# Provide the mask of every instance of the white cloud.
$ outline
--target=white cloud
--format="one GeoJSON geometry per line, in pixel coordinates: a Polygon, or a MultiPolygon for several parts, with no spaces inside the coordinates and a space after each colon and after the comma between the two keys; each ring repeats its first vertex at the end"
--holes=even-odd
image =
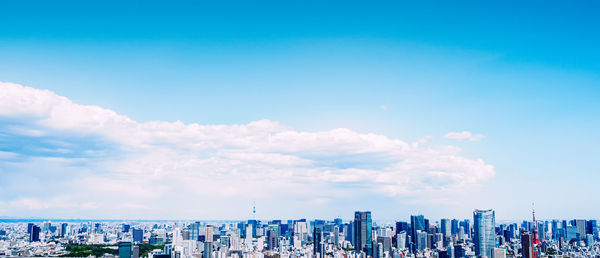
{"type": "MultiPolygon", "coordinates": [[[[54,146],[43,146],[47,149],[55,148],[57,157],[37,157],[38,153],[18,153],[19,156],[30,156],[27,164],[0,164],[0,174],[8,166],[16,173],[0,184],[0,194],[15,191],[19,192],[19,198],[0,197],[14,208],[69,208],[74,206],[66,203],[90,204],[112,215],[119,212],[118,207],[128,207],[146,215],[150,205],[165,208],[152,210],[166,213],[157,216],[175,216],[170,211],[178,211],[177,217],[195,214],[205,206],[218,205],[219,211],[210,210],[207,216],[219,217],[218,212],[240,212],[241,204],[256,200],[287,205],[291,202],[301,206],[316,202],[334,204],[338,201],[360,195],[383,195],[392,198],[406,198],[417,195],[446,195],[465,192],[470,187],[480,185],[494,176],[494,168],[480,159],[470,159],[460,155],[460,148],[453,146],[424,146],[427,141],[411,144],[382,135],[358,133],[346,128],[315,132],[298,131],[273,121],[263,120],[246,124],[224,125],[206,125],[156,121],[142,123],[100,107],[76,104],[66,98],[46,90],[40,90],[11,83],[0,83],[0,121],[19,121],[19,132],[37,132],[27,136],[40,138],[58,135],[68,135],[62,139],[47,141],[61,143],[54,146]],[[38,180],[48,184],[56,184],[55,190],[42,193],[20,193],[19,181],[33,177],[32,185],[38,180]],[[53,194],[70,197],[67,199],[52,199],[53,194]],[[72,139],[82,139],[83,143],[68,143],[72,139]],[[89,139],[94,145],[86,146],[85,139],[89,139]],[[45,204],[37,200],[52,200],[45,204]],[[71,151],[71,146],[81,146],[71,151]]],[[[463,132],[447,134],[446,138],[465,140],[478,140],[484,136],[463,132]]]]}
{"type": "Polygon", "coordinates": [[[477,141],[481,140],[485,138],[485,136],[481,134],[474,134],[468,131],[464,131],[460,132],[450,132],[445,135],[444,138],[457,140],[462,141],[466,141],[464,140],[471,141],[477,141]]]}

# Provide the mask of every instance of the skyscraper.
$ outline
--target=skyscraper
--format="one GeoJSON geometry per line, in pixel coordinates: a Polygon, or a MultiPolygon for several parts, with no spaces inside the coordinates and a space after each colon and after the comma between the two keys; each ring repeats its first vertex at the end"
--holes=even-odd
{"type": "Polygon", "coordinates": [[[130,242],[119,242],[118,245],[118,250],[119,258],[132,258],[133,254],[132,243],[130,242]]]}
{"type": "Polygon", "coordinates": [[[197,221],[190,225],[190,239],[196,241],[200,240],[199,239],[199,234],[200,222],[197,221]]]}
{"type": "Polygon", "coordinates": [[[416,244],[417,236],[417,231],[422,231],[427,232],[428,228],[426,228],[425,221],[425,219],[423,215],[412,215],[411,218],[411,236],[414,244],[415,242],[416,244]]]}
{"type": "Polygon", "coordinates": [[[574,220],[574,226],[576,226],[580,237],[579,239],[585,239],[585,236],[587,232],[586,227],[586,220],[581,219],[578,219],[574,220]]]}
{"type": "Polygon", "coordinates": [[[143,241],[143,229],[141,229],[133,228],[132,233],[133,237],[133,241],[136,243],[142,243],[143,241]]]}
{"type": "Polygon", "coordinates": [[[363,251],[369,256],[372,256],[372,225],[371,212],[369,211],[361,212],[356,210],[355,214],[354,225],[354,240],[355,244],[354,246],[356,250],[363,251]]]}
{"type": "Polygon", "coordinates": [[[473,241],[475,245],[475,253],[477,257],[488,256],[486,257],[491,257],[493,247],[495,247],[495,211],[491,210],[476,210],[473,212],[474,226],[474,232],[473,241]]]}
{"type": "Polygon", "coordinates": [[[525,258],[534,258],[534,250],[533,245],[534,235],[531,233],[527,231],[522,231],[521,234],[521,247],[522,257],[525,258]]]}
{"type": "Polygon", "coordinates": [[[406,238],[407,236],[405,231],[402,231],[396,235],[396,239],[397,243],[396,244],[396,248],[401,250],[406,248],[406,238]]]}
{"type": "Polygon", "coordinates": [[[33,223],[28,223],[27,228],[27,233],[30,234],[34,225],[33,223]]]}
{"type": "Polygon", "coordinates": [[[410,227],[408,223],[409,222],[397,221],[395,231],[396,229],[396,234],[397,234],[403,231],[408,232],[412,232],[410,231],[410,227]]]}
{"type": "Polygon", "coordinates": [[[66,223],[62,223],[61,225],[60,236],[62,237],[64,237],[68,234],[66,233],[68,224],[66,223]]]}
{"type": "Polygon", "coordinates": [[[451,235],[451,224],[449,219],[441,219],[440,225],[441,229],[441,234],[442,232],[443,236],[447,236],[451,235]]]}
{"type": "Polygon", "coordinates": [[[278,235],[279,235],[276,227],[271,227],[273,228],[269,228],[267,232],[267,249],[273,251],[271,250],[276,250],[276,249],[278,246],[278,235]]]}
{"type": "Polygon", "coordinates": [[[323,239],[323,230],[321,226],[315,226],[313,230],[313,238],[314,242],[313,247],[313,254],[318,257],[323,257],[323,244],[324,246],[323,239]]]}
{"type": "Polygon", "coordinates": [[[32,225],[30,235],[30,239],[29,237],[30,242],[35,242],[40,241],[39,235],[40,233],[41,228],[40,227],[36,225],[32,225]]]}
{"type": "Polygon", "coordinates": [[[459,226],[459,221],[456,219],[452,219],[451,222],[451,234],[453,235],[458,234],[459,226]]]}
{"type": "Polygon", "coordinates": [[[598,231],[597,222],[596,220],[589,220],[587,221],[586,230],[587,232],[585,233],[590,234],[596,236],[598,235],[598,231]]]}
{"type": "Polygon", "coordinates": [[[205,230],[206,230],[205,233],[204,252],[204,258],[212,258],[213,256],[213,227],[211,226],[207,226],[205,230]]]}
{"type": "Polygon", "coordinates": [[[428,240],[428,236],[427,232],[419,230],[416,232],[417,236],[417,237],[415,241],[415,251],[418,250],[420,250],[421,251],[426,249],[427,248],[428,240]]]}
{"type": "Polygon", "coordinates": [[[462,226],[464,230],[464,232],[469,239],[471,236],[471,230],[470,221],[467,219],[466,219],[460,222],[460,226],[462,226]]]}
{"type": "Polygon", "coordinates": [[[336,226],[333,227],[333,240],[334,246],[336,249],[339,248],[340,244],[339,237],[340,234],[339,227],[336,223],[336,226]]]}

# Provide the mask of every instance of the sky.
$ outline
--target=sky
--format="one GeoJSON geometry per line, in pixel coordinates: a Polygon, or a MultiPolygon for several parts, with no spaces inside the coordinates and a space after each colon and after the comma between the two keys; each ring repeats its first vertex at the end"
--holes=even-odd
{"type": "Polygon", "coordinates": [[[407,220],[412,213],[432,218],[470,218],[474,209],[495,209],[497,220],[530,219],[533,202],[539,218],[596,218],[600,211],[597,203],[599,174],[600,90],[599,3],[591,1],[462,1],[457,4],[433,1],[404,2],[312,1],[17,1],[1,1],[0,30],[0,217],[86,218],[99,219],[249,219],[255,202],[258,219],[289,218],[351,218],[355,210],[371,210],[375,220],[407,220]]]}

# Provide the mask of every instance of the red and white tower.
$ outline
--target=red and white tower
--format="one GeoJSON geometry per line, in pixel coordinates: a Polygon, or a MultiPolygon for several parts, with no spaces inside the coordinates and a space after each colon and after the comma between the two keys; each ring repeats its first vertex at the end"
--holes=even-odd
{"type": "MultiPolygon", "coordinates": [[[[532,242],[534,245],[538,245],[542,243],[541,242],[538,237],[537,223],[535,217],[535,210],[536,209],[532,208],[533,220],[533,237],[532,242]]],[[[533,202],[532,205],[533,207],[533,202]]]]}

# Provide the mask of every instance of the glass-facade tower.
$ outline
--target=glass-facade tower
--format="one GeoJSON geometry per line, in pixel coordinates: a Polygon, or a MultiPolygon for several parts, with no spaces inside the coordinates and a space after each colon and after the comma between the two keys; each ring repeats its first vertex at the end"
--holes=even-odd
{"type": "Polygon", "coordinates": [[[481,257],[485,256],[490,257],[492,256],[492,251],[495,246],[495,211],[491,210],[476,210],[473,212],[474,226],[474,232],[473,241],[475,245],[475,253],[477,257],[481,257]]]}
{"type": "Polygon", "coordinates": [[[355,249],[357,250],[364,251],[368,256],[372,256],[372,225],[371,212],[367,211],[363,212],[358,211],[355,212],[354,227],[354,235],[355,249]]]}

